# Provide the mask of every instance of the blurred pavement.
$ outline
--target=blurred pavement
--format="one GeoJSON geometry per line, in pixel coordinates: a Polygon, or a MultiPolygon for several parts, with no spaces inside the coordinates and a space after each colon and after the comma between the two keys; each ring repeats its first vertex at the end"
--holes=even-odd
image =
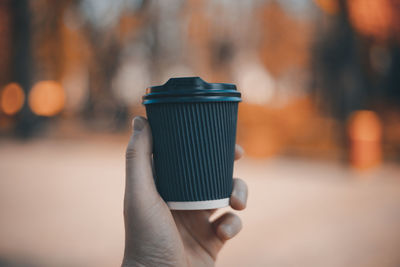
{"type": "MultiPolygon", "coordinates": [[[[248,210],[240,212],[244,225],[243,231],[224,248],[220,255],[217,266],[281,266],[310,266],[339,267],[400,266],[400,166],[386,165],[367,173],[358,173],[339,163],[286,158],[277,158],[266,160],[252,160],[245,158],[236,164],[236,175],[247,180],[250,191],[248,210]]],[[[0,145],[0,260],[29,262],[36,266],[120,266],[123,252],[123,231],[122,206],[124,179],[124,142],[108,138],[98,139],[81,138],[83,140],[53,139],[22,142],[1,140],[0,145]]]]}

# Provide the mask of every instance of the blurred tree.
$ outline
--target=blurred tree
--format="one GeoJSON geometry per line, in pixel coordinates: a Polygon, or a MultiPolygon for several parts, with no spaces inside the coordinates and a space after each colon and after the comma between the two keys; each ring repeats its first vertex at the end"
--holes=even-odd
{"type": "Polygon", "coordinates": [[[84,115],[90,122],[94,122],[99,127],[105,129],[117,129],[125,127],[128,116],[128,108],[126,104],[119,101],[112,89],[112,82],[120,66],[122,53],[124,47],[141,26],[142,16],[145,7],[148,1],[142,1],[139,6],[133,5],[138,1],[120,1],[110,2],[107,4],[89,0],[82,0],[77,3],[81,6],[82,14],[86,19],[82,29],[89,42],[90,48],[89,75],[89,96],[84,115]],[[128,6],[130,2],[133,6],[128,6]]]}
{"type": "Polygon", "coordinates": [[[34,74],[33,76],[35,81],[48,80],[55,80],[60,81],[63,72],[65,59],[63,57],[63,49],[64,41],[61,29],[62,29],[63,15],[71,0],[61,0],[57,1],[45,0],[38,0],[34,1],[30,1],[30,5],[32,16],[31,23],[32,27],[32,42],[34,62],[34,74]]]}
{"type": "MultiPolygon", "coordinates": [[[[12,10],[13,23],[11,27],[12,31],[12,40],[13,46],[11,50],[12,52],[12,71],[11,80],[18,83],[25,92],[27,96],[32,84],[32,72],[33,66],[32,61],[31,38],[31,14],[28,0],[21,0],[19,1],[12,1],[11,11],[12,10]]],[[[25,104],[21,111],[17,116],[16,121],[17,119],[16,132],[18,136],[25,137],[30,137],[40,122],[40,118],[33,114],[25,101],[25,104]]]]}
{"type": "Polygon", "coordinates": [[[10,53],[12,46],[12,25],[13,23],[12,18],[13,12],[11,4],[12,4],[12,0],[2,0],[0,3],[0,87],[3,87],[6,83],[10,82],[11,72],[11,67],[10,69],[11,61],[11,53],[10,53]]]}
{"type": "Polygon", "coordinates": [[[340,11],[335,15],[327,18],[328,23],[321,23],[318,28],[318,32],[314,51],[313,66],[315,80],[314,87],[317,91],[316,93],[324,99],[322,108],[327,112],[332,114],[342,121],[345,121],[350,113],[355,110],[363,108],[367,108],[366,99],[366,94],[369,90],[369,86],[366,80],[366,75],[363,63],[365,59],[362,52],[365,48],[362,42],[357,38],[353,29],[350,24],[348,16],[347,6],[345,1],[341,0],[338,7],[340,11]]]}
{"type": "MultiPolygon", "coordinates": [[[[363,109],[374,110],[390,124],[399,122],[392,119],[393,114],[399,114],[400,91],[398,86],[400,82],[400,38],[399,24],[400,6],[398,0],[367,1],[356,1],[336,0],[337,5],[334,12],[328,12],[329,15],[323,17],[322,23],[318,25],[313,59],[314,87],[317,98],[321,100],[321,109],[337,118],[341,123],[342,143],[346,140],[345,132],[346,122],[352,112],[363,109]]],[[[387,133],[391,141],[390,147],[396,146],[396,133],[387,133]]],[[[397,131],[395,126],[384,125],[388,131],[397,131]]]]}

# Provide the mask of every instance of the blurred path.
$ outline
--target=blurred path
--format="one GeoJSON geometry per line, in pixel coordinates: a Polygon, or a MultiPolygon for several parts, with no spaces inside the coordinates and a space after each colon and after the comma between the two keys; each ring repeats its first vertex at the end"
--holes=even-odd
{"type": "MultiPolygon", "coordinates": [[[[354,172],[336,163],[310,161],[282,158],[261,161],[241,160],[236,166],[236,175],[246,179],[250,188],[249,208],[242,213],[244,228],[237,238],[227,244],[220,256],[218,266],[327,266],[363,266],[400,266],[400,167],[388,165],[365,174],[354,172]]],[[[0,259],[16,259],[47,266],[119,266],[122,258],[123,242],[122,204],[124,180],[124,144],[110,139],[86,140],[37,140],[26,143],[4,140],[0,142],[0,259]]]]}

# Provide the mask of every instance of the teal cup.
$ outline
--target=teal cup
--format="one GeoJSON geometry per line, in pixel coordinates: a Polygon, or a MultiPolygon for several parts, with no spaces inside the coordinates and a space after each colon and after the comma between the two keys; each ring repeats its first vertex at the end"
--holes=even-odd
{"type": "Polygon", "coordinates": [[[211,209],[220,208],[229,205],[229,200],[232,190],[233,173],[238,106],[242,96],[234,84],[222,83],[208,83],[197,77],[186,77],[184,78],[171,78],[164,85],[149,87],[143,99],[153,138],[153,158],[157,190],[171,209],[184,210],[211,209]]]}

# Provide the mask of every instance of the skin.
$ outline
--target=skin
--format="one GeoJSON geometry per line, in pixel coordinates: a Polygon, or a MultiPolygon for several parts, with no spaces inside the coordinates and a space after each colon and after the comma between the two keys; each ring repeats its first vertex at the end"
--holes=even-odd
{"type": "MultiPolygon", "coordinates": [[[[122,266],[144,266],[148,267],[157,266],[179,266],[214,266],[218,254],[225,242],[238,234],[242,227],[241,219],[234,213],[226,212],[211,222],[210,217],[216,210],[171,211],[158,193],[154,184],[151,153],[152,149],[152,137],[150,128],[146,119],[142,117],[136,117],[133,121],[133,132],[126,151],[126,183],[124,205],[125,233],[125,250],[122,266]]],[[[243,210],[246,206],[248,192],[246,183],[240,179],[234,179],[232,195],[230,199],[230,206],[236,210],[243,210]]],[[[244,151],[236,145],[235,159],[240,158],[244,151]]]]}

